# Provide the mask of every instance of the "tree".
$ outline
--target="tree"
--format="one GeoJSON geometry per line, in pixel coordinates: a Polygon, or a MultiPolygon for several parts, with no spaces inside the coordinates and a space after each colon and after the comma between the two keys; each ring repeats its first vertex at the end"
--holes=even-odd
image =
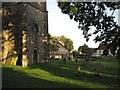
{"type": "Polygon", "coordinates": [[[106,49],[107,50],[104,50],[102,55],[103,55],[107,56],[109,53],[110,52],[106,49]]]}
{"type": "Polygon", "coordinates": [[[71,39],[66,37],[62,35],[63,36],[58,37],[58,40],[59,38],[61,42],[63,42],[65,48],[69,50],[70,51],[72,51],[74,49],[73,42],[71,39]]]}
{"type": "Polygon", "coordinates": [[[73,52],[72,50],[73,57],[75,58],[79,56],[80,55],[78,51],[74,50],[73,52]]]}
{"type": "Polygon", "coordinates": [[[71,39],[67,38],[66,39],[64,42],[65,47],[70,51],[72,51],[74,49],[73,42],[71,39]]]}
{"type": "Polygon", "coordinates": [[[62,36],[58,37],[60,40],[61,42],[62,40],[63,44],[66,38],[63,34],[62,36]]]}
{"type": "Polygon", "coordinates": [[[69,57],[70,59],[70,54],[73,49],[74,49],[73,42],[71,39],[67,38],[66,37],[62,35],[63,36],[50,36],[50,50],[53,55],[54,53],[54,52],[58,51],[59,47],[59,44],[62,44],[69,52],[69,57]]]}
{"type": "Polygon", "coordinates": [[[62,13],[67,14],[69,15],[70,19],[74,19],[76,22],[80,22],[79,23],[78,27],[83,31],[84,39],[85,37],[87,42],[88,41],[90,36],[95,35],[95,37],[94,41],[96,42],[100,42],[104,44],[109,44],[108,49],[112,49],[112,52],[115,52],[120,50],[120,26],[118,26],[118,25],[114,20],[115,16],[114,18],[114,12],[119,9],[120,9],[120,1],[118,2],[103,2],[99,0],[99,2],[76,2],[72,0],[70,1],[72,2],[59,2],[60,0],[58,2],[58,7],[61,9],[62,13]],[[93,29],[90,33],[90,29],[92,25],[93,26],[97,29],[93,31],[93,29]],[[111,13],[109,16],[106,12],[106,11],[108,8],[111,13]],[[112,46],[116,45],[115,46],[115,47],[112,46]]]}
{"type": "Polygon", "coordinates": [[[51,53],[53,53],[57,51],[59,47],[57,44],[58,41],[57,40],[55,36],[50,36],[50,49],[51,53]]]}
{"type": "Polygon", "coordinates": [[[72,51],[74,49],[73,42],[71,39],[67,38],[66,37],[62,35],[63,36],[58,37],[60,36],[50,36],[50,43],[51,45],[50,46],[52,51],[57,51],[59,46],[58,47],[58,43],[61,43],[62,44],[63,42],[63,46],[70,51],[72,51]]]}
{"type": "Polygon", "coordinates": [[[84,45],[79,47],[78,50],[80,52],[84,54],[86,54],[88,50],[88,47],[85,43],[84,45]]]}
{"type": "Polygon", "coordinates": [[[92,48],[88,48],[88,52],[87,52],[90,57],[93,55],[94,51],[92,48]]]}
{"type": "Polygon", "coordinates": [[[78,50],[79,52],[83,53],[83,54],[87,52],[87,49],[88,47],[85,43],[84,45],[79,47],[78,50]]]}
{"type": "Polygon", "coordinates": [[[78,50],[80,52],[84,54],[85,55],[92,56],[93,52],[92,48],[89,48],[85,43],[84,45],[79,47],[78,50]]]}

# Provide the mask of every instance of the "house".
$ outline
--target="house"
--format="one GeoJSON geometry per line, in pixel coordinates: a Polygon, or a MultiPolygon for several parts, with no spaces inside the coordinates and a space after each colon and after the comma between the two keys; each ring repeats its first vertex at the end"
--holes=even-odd
{"type": "Polygon", "coordinates": [[[3,14],[2,17],[2,24],[4,24],[4,21],[6,21],[6,14],[8,14],[12,16],[9,18],[10,20],[8,26],[12,27],[9,29],[5,29],[7,28],[3,25],[2,26],[2,34],[3,34],[1,38],[3,38],[2,41],[2,63],[5,64],[11,64],[11,63],[15,55],[17,58],[16,64],[22,66],[26,66],[29,64],[37,63],[41,63],[44,62],[47,57],[49,57],[49,43],[48,24],[48,13],[46,9],[46,2],[9,2],[2,2],[2,5],[3,13],[5,9],[7,13],[3,14]],[[9,13],[13,12],[12,13],[12,14],[9,13]]]}
{"type": "Polygon", "coordinates": [[[63,44],[59,43],[58,44],[59,48],[58,49],[55,53],[54,51],[54,58],[60,59],[65,58],[69,56],[69,52],[68,49],[65,48],[63,44]]]}
{"type": "MultiPolygon", "coordinates": [[[[103,55],[103,51],[107,49],[107,45],[105,45],[101,43],[98,47],[99,48],[94,48],[94,54],[91,56],[102,57],[103,55]]],[[[110,51],[108,49],[108,55],[111,55],[110,51]]]]}

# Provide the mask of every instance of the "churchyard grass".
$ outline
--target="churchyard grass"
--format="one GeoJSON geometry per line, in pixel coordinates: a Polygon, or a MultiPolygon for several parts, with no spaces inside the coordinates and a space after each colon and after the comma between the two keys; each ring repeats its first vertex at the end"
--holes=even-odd
{"type": "Polygon", "coordinates": [[[3,88],[105,88],[119,88],[118,79],[118,64],[117,60],[101,60],[103,59],[99,60],[99,67],[98,65],[97,70],[100,74],[100,77],[97,77],[93,74],[97,73],[93,70],[92,66],[93,68],[92,64],[87,63],[86,67],[83,67],[83,60],[80,60],[81,69],[80,71],[80,75],[78,76],[76,76],[77,71],[76,66],[76,64],[74,60],[66,63],[62,60],[50,60],[49,62],[40,64],[33,64],[27,67],[14,66],[6,65],[2,65],[2,82],[3,88]]]}

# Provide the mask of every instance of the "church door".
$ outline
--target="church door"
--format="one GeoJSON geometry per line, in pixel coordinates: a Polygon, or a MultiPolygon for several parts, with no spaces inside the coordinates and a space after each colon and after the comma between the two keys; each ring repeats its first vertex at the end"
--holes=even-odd
{"type": "Polygon", "coordinates": [[[38,62],[38,57],[37,50],[35,48],[33,55],[33,62],[34,64],[38,62]]]}

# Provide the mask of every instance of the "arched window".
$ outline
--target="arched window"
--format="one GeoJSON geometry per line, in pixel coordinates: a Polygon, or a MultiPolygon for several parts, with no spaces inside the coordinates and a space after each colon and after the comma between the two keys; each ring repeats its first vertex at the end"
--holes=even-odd
{"type": "Polygon", "coordinates": [[[34,25],[32,31],[33,29],[33,36],[32,39],[33,37],[33,42],[37,43],[38,41],[38,32],[39,30],[36,24],[34,25]]]}

